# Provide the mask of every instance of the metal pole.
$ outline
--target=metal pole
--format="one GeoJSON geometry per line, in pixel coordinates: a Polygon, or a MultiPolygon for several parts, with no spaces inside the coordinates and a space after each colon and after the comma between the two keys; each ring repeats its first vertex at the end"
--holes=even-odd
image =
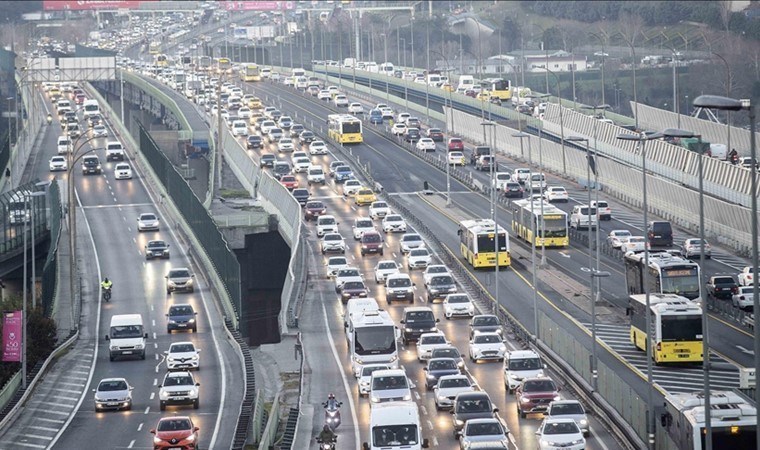
{"type": "MultiPolygon", "coordinates": [[[[447,193],[446,198],[446,207],[451,207],[451,194],[450,171],[450,166],[447,162],[446,169],[447,167],[446,174],[447,193]]],[[[448,123],[446,123],[447,127],[446,134],[450,136],[450,135],[454,133],[454,115],[453,104],[451,96],[451,92],[449,92],[449,106],[451,118],[451,129],[448,128],[448,123]]],[[[447,158],[448,160],[448,153],[447,158]]]]}
{"type": "Polygon", "coordinates": [[[73,201],[74,197],[74,173],[73,169],[74,161],[74,149],[72,144],[68,157],[67,188],[68,195],[67,204],[68,211],[67,215],[69,232],[69,272],[70,310],[70,324],[72,331],[76,329],[74,312],[76,303],[76,297],[75,282],[76,274],[75,270],[74,221],[75,210],[73,201]]]}
{"type": "MultiPolygon", "coordinates": [[[[539,152],[540,164],[543,171],[542,158],[542,122],[538,128],[539,152]]],[[[542,239],[541,252],[541,259],[539,267],[546,267],[546,254],[545,252],[546,248],[544,239],[542,239]]],[[[542,218],[542,229],[545,230],[545,222],[544,218],[543,201],[542,204],[542,208],[541,212],[542,218]]]]}
{"type": "MultiPolygon", "coordinates": [[[[710,374],[708,320],[707,303],[704,301],[702,268],[705,268],[705,253],[704,244],[705,240],[704,217],[703,163],[703,153],[701,145],[702,140],[700,135],[698,138],[700,152],[698,156],[699,184],[699,216],[700,240],[699,290],[703,308],[702,314],[703,370],[704,408],[706,412],[705,417],[706,445],[705,450],[712,450],[712,426],[711,421],[710,374]]],[[[752,173],[756,172],[753,167],[752,173]]]]}
{"type": "Polygon", "coordinates": [[[121,119],[122,123],[126,126],[126,121],[124,115],[124,88],[123,71],[120,67],[119,71],[120,77],[120,105],[121,119]]]}
{"type": "Polygon", "coordinates": [[[36,271],[35,264],[36,260],[35,249],[35,220],[36,210],[35,205],[36,201],[32,198],[32,206],[30,215],[31,217],[31,273],[32,277],[31,288],[32,310],[36,309],[36,271]]]}
{"type": "MultiPolygon", "coordinates": [[[[538,340],[539,333],[538,326],[537,298],[536,271],[536,223],[534,215],[533,183],[530,176],[528,179],[529,187],[529,196],[531,207],[531,264],[533,296],[534,322],[534,341],[538,340]]],[[[532,150],[530,140],[528,140],[528,164],[532,174],[532,150]]]]}
{"type": "MultiPolygon", "coordinates": [[[[649,279],[649,251],[648,246],[645,246],[644,253],[645,261],[643,273],[643,279],[645,295],[646,311],[646,326],[647,330],[646,343],[647,371],[647,429],[649,450],[655,450],[653,387],[654,382],[653,377],[651,338],[651,311],[649,279]]],[[[642,179],[643,201],[643,230],[646,230],[648,225],[648,211],[646,181],[646,140],[642,133],[640,142],[642,151],[642,179]]]]}
{"type": "Polygon", "coordinates": [[[500,268],[499,259],[499,248],[500,244],[499,231],[499,226],[497,220],[496,195],[495,184],[495,154],[493,144],[494,133],[493,128],[496,126],[491,122],[487,123],[491,129],[491,137],[490,154],[491,158],[490,171],[490,177],[491,187],[490,191],[491,209],[492,220],[494,224],[495,254],[494,284],[495,286],[494,291],[495,295],[494,314],[498,310],[496,309],[500,301],[499,292],[499,281],[498,276],[500,268]]]}
{"type": "MultiPolygon", "coordinates": [[[[22,308],[22,389],[27,389],[27,339],[28,335],[27,330],[28,316],[27,299],[27,285],[28,281],[27,276],[27,247],[28,221],[24,215],[22,220],[24,220],[23,231],[23,245],[24,249],[23,264],[23,294],[22,299],[23,303],[22,308]]],[[[24,192],[24,204],[25,214],[28,210],[28,196],[26,192],[24,192]]]]}
{"type": "MultiPolygon", "coordinates": [[[[753,311],[760,311],[760,287],[758,281],[758,225],[757,216],[758,212],[757,197],[757,170],[752,169],[751,171],[751,211],[752,215],[751,222],[752,248],[753,292],[753,311]]],[[[754,165],[757,161],[756,148],[756,139],[755,134],[756,130],[754,105],[749,102],[750,138],[750,156],[754,165]]],[[[754,352],[755,374],[760,373],[760,326],[754,326],[754,352]]],[[[756,404],[760,404],[760,389],[755,388],[756,404]]],[[[760,433],[756,433],[757,438],[756,447],[760,449],[760,433]]]]}

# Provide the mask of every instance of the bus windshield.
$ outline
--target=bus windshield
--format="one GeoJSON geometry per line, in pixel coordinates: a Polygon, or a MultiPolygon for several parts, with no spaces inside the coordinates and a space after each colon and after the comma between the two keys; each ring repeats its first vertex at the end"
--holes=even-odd
{"type": "Polygon", "coordinates": [[[699,279],[698,275],[674,276],[668,276],[667,272],[663,272],[661,275],[661,289],[662,293],[670,293],[687,296],[687,298],[696,298],[699,293],[699,279]],[[696,294],[696,297],[691,297],[685,294],[696,294]]]}
{"type": "Polygon", "coordinates": [[[354,333],[355,339],[355,353],[358,355],[365,355],[388,354],[392,353],[396,350],[395,329],[391,326],[376,326],[372,327],[356,328],[354,333]]]}
{"type": "Polygon", "coordinates": [[[662,341],[698,341],[702,340],[702,320],[700,316],[673,316],[661,315],[662,327],[661,337],[662,341]]]}
{"type": "Polygon", "coordinates": [[[361,123],[359,122],[346,122],[342,124],[343,130],[341,131],[345,134],[352,133],[360,133],[361,131],[361,123]]]}
{"type": "Polygon", "coordinates": [[[493,89],[496,90],[505,90],[509,89],[509,82],[505,80],[498,80],[493,83],[493,89]]]}
{"type": "MultiPolygon", "coordinates": [[[[754,448],[756,441],[757,428],[756,425],[741,425],[737,427],[731,426],[727,426],[713,425],[712,431],[713,448],[728,449],[732,448],[736,449],[747,448],[754,448]]],[[[700,448],[705,448],[705,442],[706,434],[704,430],[700,430],[702,445],[700,448]]]]}
{"type": "MultiPolygon", "coordinates": [[[[494,244],[495,240],[493,234],[481,234],[477,236],[477,246],[478,244],[477,253],[488,252],[495,252],[495,246],[494,244]]],[[[500,233],[499,244],[499,252],[507,252],[506,238],[505,233],[500,233]]]]}
{"type": "Polygon", "coordinates": [[[563,218],[556,219],[544,217],[543,219],[544,223],[544,233],[542,237],[563,237],[567,236],[567,221],[563,218]]]}

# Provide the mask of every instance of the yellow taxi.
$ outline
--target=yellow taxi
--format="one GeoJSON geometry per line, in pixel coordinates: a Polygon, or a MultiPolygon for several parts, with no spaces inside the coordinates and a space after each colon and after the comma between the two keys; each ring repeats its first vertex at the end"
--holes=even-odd
{"type": "Polygon", "coordinates": [[[55,100],[60,97],[61,97],[61,93],[59,88],[56,86],[52,87],[48,90],[48,95],[51,99],[55,100]]]}
{"type": "Polygon", "coordinates": [[[253,97],[248,100],[248,107],[252,109],[259,109],[263,108],[263,105],[261,99],[257,97],[253,97]]]}
{"type": "Polygon", "coordinates": [[[369,205],[376,201],[377,201],[376,195],[372,190],[367,188],[364,188],[357,191],[354,197],[355,199],[355,204],[358,206],[362,206],[369,205]]]}
{"type": "Polygon", "coordinates": [[[486,91],[482,91],[477,95],[476,99],[480,100],[481,101],[489,101],[490,99],[490,93],[486,91]]]}
{"type": "Polygon", "coordinates": [[[443,90],[446,92],[452,92],[454,91],[454,87],[449,83],[444,83],[441,88],[443,90]]]}

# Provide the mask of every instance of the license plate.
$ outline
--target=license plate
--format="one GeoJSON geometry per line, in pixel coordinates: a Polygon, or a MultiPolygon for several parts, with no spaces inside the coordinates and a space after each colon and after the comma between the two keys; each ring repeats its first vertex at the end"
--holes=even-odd
{"type": "Polygon", "coordinates": [[[107,402],[106,406],[116,406],[120,403],[116,402],[107,402]]]}
{"type": "Polygon", "coordinates": [[[122,351],[122,354],[126,355],[131,354],[132,354],[132,351],[122,351]]]}
{"type": "Polygon", "coordinates": [[[185,327],[188,325],[184,324],[178,324],[179,327],[185,327]]]}

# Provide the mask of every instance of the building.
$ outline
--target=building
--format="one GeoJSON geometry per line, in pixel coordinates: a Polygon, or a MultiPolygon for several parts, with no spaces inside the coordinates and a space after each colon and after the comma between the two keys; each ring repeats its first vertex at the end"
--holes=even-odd
{"type": "MultiPolygon", "coordinates": [[[[524,66],[526,73],[543,73],[548,60],[549,70],[556,72],[587,71],[591,65],[585,56],[574,55],[561,50],[545,52],[540,51],[518,51],[508,54],[489,56],[480,65],[478,60],[473,58],[459,59],[456,55],[448,61],[448,67],[453,74],[484,75],[494,75],[520,73],[524,66]]],[[[447,62],[442,60],[436,60],[436,69],[444,71],[447,67],[447,62]]]]}
{"type": "Polygon", "coordinates": [[[562,50],[550,51],[536,50],[534,51],[520,51],[514,52],[511,54],[523,59],[526,68],[526,72],[543,73],[548,64],[549,71],[558,72],[586,71],[589,67],[586,57],[572,54],[562,50]]]}

